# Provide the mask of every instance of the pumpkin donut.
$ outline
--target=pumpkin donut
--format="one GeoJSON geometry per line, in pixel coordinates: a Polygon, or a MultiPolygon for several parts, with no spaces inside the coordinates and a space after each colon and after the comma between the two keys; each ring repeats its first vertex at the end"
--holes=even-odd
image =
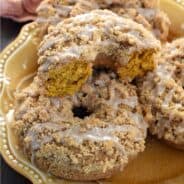
{"type": "Polygon", "coordinates": [[[58,97],[48,97],[41,94],[39,88],[35,82],[24,91],[17,95],[15,110],[15,120],[12,127],[19,141],[21,148],[30,160],[39,168],[53,175],[67,179],[84,181],[89,180],[94,180],[111,177],[116,172],[122,170],[128,161],[144,150],[144,146],[146,134],[147,126],[141,113],[141,108],[138,102],[135,86],[119,80],[113,71],[108,73],[102,72],[96,72],[83,86],[79,92],[72,96],[58,97]]]}
{"type": "Polygon", "coordinates": [[[88,13],[69,18],[64,20],[55,27],[54,26],[44,38],[39,48],[39,58],[38,62],[39,66],[38,71],[38,76],[46,88],[47,95],[52,96],[62,96],[70,94],[70,95],[79,90],[92,73],[93,68],[104,67],[111,68],[123,79],[131,80],[138,76],[145,74],[148,70],[153,70],[155,66],[154,57],[160,47],[160,42],[154,38],[154,36],[141,25],[131,20],[119,16],[107,10],[95,10],[88,13]]]}
{"type": "Polygon", "coordinates": [[[184,88],[184,38],[180,38],[175,40],[170,43],[165,44],[161,51],[161,58],[166,62],[168,70],[172,73],[172,77],[178,84],[184,88]]]}
{"type": "Polygon", "coordinates": [[[182,62],[183,53],[182,50],[182,46],[183,42],[182,39],[178,39],[169,44],[164,46],[161,52],[161,57],[158,58],[158,65],[154,72],[149,72],[146,77],[143,78],[139,84],[139,88],[140,100],[145,108],[146,114],[146,118],[150,125],[149,129],[152,134],[157,136],[159,139],[163,139],[167,142],[176,147],[180,149],[184,149],[184,99],[183,78],[183,74],[184,70],[182,62]]]}
{"type": "Polygon", "coordinates": [[[117,14],[124,17],[130,18],[138,23],[142,24],[144,27],[153,32],[153,33],[156,37],[162,41],[167,41],[168,36],[169,34],[170,24],[171,24],[169,19],[167,15],[162,11],[158,9],[158,1],[156,0],[151,1],[143,0],[133,0],[129,1],[125,0],[114,0],[110,1],[102,0],[78,0],[74,6],[73,7],[70,13],[70,16],[74,16],[79,14],[86,13],[95,9],[108,9],[117,14]]]}
{"type": "Polygon", "coordinates": [[[36,11],[38,16],[36,20],[38,23],[42,24],[46,24],[46,26],[50,25],[54,25],[66,18],[70,17],[70,13],[73,8],[73,6],[79,1],[77,0],[43,0],[38,7],[36,11]]]}
{"type": "Polygon", "coordinates": [[[95,9],[107,9],[112,11],[116,13],[121,16],[130,18],[139,23],[149,30],[152,31],[155,36],[162,41],[166,41],[168,37],[169,33],[170,25],[170,21],[167,15],[162,11],[158,9],[158,0],[149,1],[147,0],[129,0],[131,1],[123,0],[114,0],[110,1],[102,0],[87,0],[89,1],[83,0],[66,1],[50,0],[44,0],[40,5],[37,11],[38,17],[37,22],[51,25],[55,25],[66,18],[89,12],[95,9]]]}

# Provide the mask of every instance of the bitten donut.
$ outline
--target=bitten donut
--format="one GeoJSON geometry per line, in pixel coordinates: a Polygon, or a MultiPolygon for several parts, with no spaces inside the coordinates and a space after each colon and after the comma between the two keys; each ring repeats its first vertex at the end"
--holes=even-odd
{"type": "Polygon", "coordinates": [[[17,96],[15,111],[15,122],[11,125],[14,131],[24,152],[33,163],[41,169],[55,176],[73,180],[94,180],[111,177],[113,173],[122,170],[129,160],[144,150],[145,137],[146,137],[147,124],[145,123],[141,112],[141,108],[138,102],[135,86],[117,79],[115,73],[109,72],[97,72],[85,83],[79,92],[72,96],[62,97],[48,97],[38,94],[40,90],[35,82],[33,84],[17,96]]]}
{"type": "Polygon", "coordinates": [[[98,67],[104,67],[111,68],[118,73],[119,76],[123,79],[131,80],[138,76],[145,74],[148,70],[153,70],[155,66],[155,55],[160,47],[160,42],[148,31],[141,25],[131,20],[119,16],[107,10],[96,10],[71,18],[65,19],[50,31],[44,38],[39,48],[39,58],[38,62],[39,66],[38,71],[38,76],[46,87],[47,96],[62,96],[72,94],[80,89],[81,87],[92,73],[93,68],[98,67]]]}
{"type": "Polygon", "coordinates": [[[157,69],[153,72],[149,72],[146,77],[143,78],[141,83],[139,87],[140,99],[145,109],[146,115],[146,119],[149,123],[150,127],[149,129],[152,134],[157,136],[159,139],[163,139],[167,142],[180,149],[184,149],[184,90],[181,85],[180,85],[174,80],[173,73],[175,66],[170,65],[170,61],[168,60],[161,59],[158,64],[157,69]]]}

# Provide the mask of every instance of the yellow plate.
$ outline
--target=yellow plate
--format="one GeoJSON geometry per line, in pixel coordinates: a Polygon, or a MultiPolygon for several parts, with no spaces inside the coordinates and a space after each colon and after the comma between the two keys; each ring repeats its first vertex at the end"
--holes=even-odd
{"type": "MultiPolygon", "coordinates": [[[[16,141],[10,128],[8,123],[5,122],[5,115],[12,107],[14,99],[14,91],[22,89],[32,81],[37,67],[37,46],[40,42],[42,36],[39,31],[38,25],[35,23],[31,23],[24,26],[19,36],[8,47],[4,49],[0,56],[0,109],[1,113],[0,118],[0,150],[1,154],[5,160],[12,168],[26,177],[34,184],[85,184],[85,182],[72,182],[56,178],[42,172],[29,162],[21,153],[18,149],[16,141]]],[[[118,174],[107,181],[97,181],[91,183],[114,184],[184,184],[184,152],[173,149],[149,136],[147,140],[146,150],[142,153],[125,168],[124,172],[118,174]]],[[[166,12],[172,21],[172,30],[171,28],[172,35],[179,36],[184,36],[184,1],[180,0],[176,2],[172,0],[161,0],[160,4],[160,8],[166,12]]]]}

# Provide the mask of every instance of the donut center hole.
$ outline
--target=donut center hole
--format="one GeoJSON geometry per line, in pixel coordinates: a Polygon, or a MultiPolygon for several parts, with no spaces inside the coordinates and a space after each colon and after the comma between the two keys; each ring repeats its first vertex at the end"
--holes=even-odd
{"type": "Polygon", "coordinates": [[[74,106],[72,110],[72,111],[74,115],[74,117],[77,117],[83,119],[86,117],[90,116],[90,115],[93,113],[89,111],[86,107],[82,106],[74,106]]]}

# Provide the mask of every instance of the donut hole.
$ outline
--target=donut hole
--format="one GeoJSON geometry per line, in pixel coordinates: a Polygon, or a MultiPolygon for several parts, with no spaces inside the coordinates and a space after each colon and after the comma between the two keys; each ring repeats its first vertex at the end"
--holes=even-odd
{"type": "Polygon", "coordinates": [[[83,106],[74,106],[72,109],[72,110],[74,117],[79,117],[77,118],[84,119],[84,118],[89,116],[93,113],[90,111],[89,111],[87,107],[83,106]]]}
{"type": "Polygon", "coordinates": [[[142,76],[147,71],[152,70],[155,66],[154,60],[153,51],[145,51],[142,53],[134,53],[130,59],[127,65],[121,67],[121,57],[119,58],[113,57],[113,55],[108,56],[107,54],[101,53],[98,54],[92,63],[90,61],[78,60],[73,60],[61,66],[59,66],[49,70],[48,79],[46,83],[47,95],[50,96],[59,96],[72,95],[81,89],[82,85],[86,82],[93,72],[95,70],[105,71],[107,74],[110,71],[115,73],[119,78],[124,79],[129,78],[127,79],[133,80],[137,76],[142,76]]]}
{"type": "Polygon", "coordinates": [[[134,53],[130,56],[127,55],[127,53],[122,51],[121,54],[120,57],[114,57],[114,55],[110,56],[107,55],[102,53],[98,54],[96,58],[95,59],[93,66],[97,69],[110,70],[114,72],[122,79],[130,79],[131,82],[134,78],[138,76],[142,76],[148,71],[150,71],[154,69],[155,68],[154,55],[155,50],[146,50],[144,51],[139,53],[137,52],[134,53]],[[127,64],[121,64],[125,62],[120,60],[124,60],[124,56],[123,58],[121,55],[125,55],[125,58],[127,57],[127,64]]]}

